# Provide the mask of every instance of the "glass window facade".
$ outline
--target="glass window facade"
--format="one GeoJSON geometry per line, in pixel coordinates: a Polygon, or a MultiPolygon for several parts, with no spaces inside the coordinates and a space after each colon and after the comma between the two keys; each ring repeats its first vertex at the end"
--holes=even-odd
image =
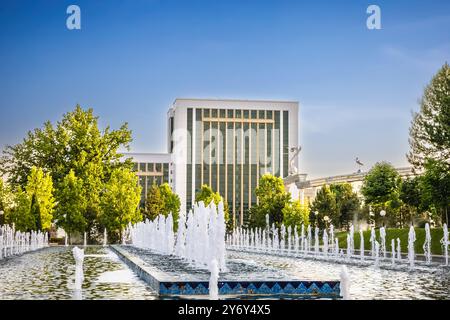
{"type": "Polygon", "coordinates": [[[260,178],[264,173],[269,172],[278,176],[287,175],[289,136],[288,111],[231,109],[187,108],[187,128],[189,136],[187,155],[186,208],[190,209],[195,198],[195,194],[203,184],[209,185],[214,191],[218,191],[228,204],[234,224],[246,224],[248,215],[248,209],[257,202],[255,190],[260,178]]]}
{"type": "Polygon", "coordinates": [[[141,192],[141,197],[140,206],[145,208],[145,203],[147,194],[153,184],[160,185],[164,183],[171,183],[169,176],[169,163],[158,163],[134,162],[133,167],[139,170],[135,170],[139,180],[139,183],[142,189],[141,192]]]}

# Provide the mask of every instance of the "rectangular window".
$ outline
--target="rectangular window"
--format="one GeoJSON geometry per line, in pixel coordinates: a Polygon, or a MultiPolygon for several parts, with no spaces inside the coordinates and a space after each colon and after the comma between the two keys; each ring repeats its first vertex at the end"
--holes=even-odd
{"type": "Polygon", "coordinates": [[[210,179],[209,181],[210,171],[210,161],[211,163],[210,154],[211,150],[210,139],[210,122],[203,122],[204,129],[203,132],[203,184],[211,185],[210,184],[210,179]]]}
{"type": "Polygon", "coordinates": [[[281,136],[280,117],[280,111],[275,111],[274,113],[275,119],[274,123],[275,127],[274,132],[274,146],[273,157],[274,175],[279,176],[280,176],[280,157],[281,159],[280,150],[280,140],[281,136]]]}
{"type": "Polygon", "coordinates": [[[146,172],[146,163],[140,163],[139,166],[139,171],[142,172],[146,172]]]}
{"type": "Polygon", "coordinates": [[[288,111],[283,111],[283,175],[285,178],[288,174],[288,167],[289,147],[289,116],[288,111]]]}
{"type": "MultiPolygon", "coordinates": [[[[192,159],[193,155],[192,150],[193,140],[192,142],[193,136],[193,110],[192,108],[188,108],[187,113],[187,129],[188,133],[187,140],[187,149],[186,180],[186,202],[191,201],[192,195],[192,159]]],[[[159,171],[157,167],[157,170],[159,173],[160,169],[159,171]]]]}
{"type": "Polygon", "coordinates": [[[260,110],[259,113],[259,119],[265,119],[265,111],[264,110],[260,110]]]}

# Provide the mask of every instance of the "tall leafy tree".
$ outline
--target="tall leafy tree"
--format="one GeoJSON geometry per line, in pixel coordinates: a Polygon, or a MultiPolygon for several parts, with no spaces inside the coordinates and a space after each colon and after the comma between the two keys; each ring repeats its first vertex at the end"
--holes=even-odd
{"type": "Polygon", "coordinates": [[[259,179],[259,184],[255,190],[256,195],[258,198],[258,204],[250,208],[250,224],[255,227],[266,227],[266,222],[265,217],[268,213],[270,224],[274,223],[278,228],[283,222],[283,209],[292,202],[290,193],[286,192],[282,178],[269,174],[265,174],[259,179]]]}
{"type": "Polygon", "coordinates": [[[163,213],[164,207],[164,200],[161,194],[161,190],[158,185],[154,184],[153,184],[147,192],[145,207],[144,216],[150,220],[154,220],[157,216],[163,213]]]}
{"type": "Polygon", "coordinates": [[[6,218],[9,212],[13,206],[14,196],[9,186],[4,182],[2,178],[0,178],[0,209],[3,213],[0,217],[0,225],[2,225],[6,222],[6,218]]]}
{"type": "Polygon", "coordinates": [[[450,67],[446,62],[433,78],[425,89],[421,100],[419,112],[414,113],[410,129],[410,136],[409,141],[411,149],[407,156],[410,163],[417,168],[423,168],[426,159],[431,159],[435,161],[440,161],[450,164],[450,67]]]}
{"type": "Polygon", "coordinates": [[[14,195],[14,204],[13,208],[9,211],[7,213],[5,222],[9,224],[14,224],[16,229],[23,232],[27,231],[36,230],[36,220],[31,211],[31,199],[27,193],[19,186],[16,191],[14,195]]]}
{"type": "Polygon", "coordinates": [[[147,194],[146,203],[146,209],[144,213],[147,219],[153,220],[160,214],[166,216],[170,213],[172,214],[174,225],[176,231],[178,224],[178,220],[181,203],[179,196],[173,192],[169,184],[165,183],[158,186],[154,183],[147,194]]]}
{"type": "Polygon", "coordinates": [[[59,200],[55,212],[56,224],[64,229],[69,234],[69,239],[74,232],[83,233],[87,227],[87,220],[84,215],[87,203],[83,191],[83,181],[76,176],[72,169],[64,179],[60,187],[57,191],[57,195],[59,200]]]}
{"type": "Polygon", "coordinates": [[[101,223],[107,228],[111,240],[121,239],[124,228],[130,223],[135,223],[142,220],[142,215],[139,209],[139,205],[141,192],[141,187],[138,183],[138,177],[130,169],[124,168],[116,168],[111,173],[111,178],[105,185],[103,193],[101,197],[101,204],[102,212],[100,218],[101,223]]]}
{"type": "Polygon", "coordinates": [[[310,212],[308,204],[301,204],[299,200],[294,200],[286,205],[282,210],[283,214],[283,223],[287,226],[295,227],[296,226],[300,226],[303,224],[308,227],[309,223],[309,218],[310,212]]]}
{"type": "MultiPolygon", "coordinates": [[[[399,198],[404,205],[406,206],[410,221],[413,223],[414,217],[418,214],[422,207],[422,194],[421,190],[420,181],[421,177],[417,176],[413,178],[408,178],[401,181],[400,188],[400,193],[399,198]]],[[[401,221],[401,224],[404,224],[405,221],[401,221]]]]}
{"type": "Polygon", "coordinates": [[[63,115],[62,119],[55,124],[48,121],[41,127],[29,132],[22,142],[13,146],[7,146],[0,160],[0,173],[6,174],[10,183],[15,187],[20,186],[25,189],[28,176],[31,172],[33,166],[41,168],[52,176],[55,188],[59,189],[68,173],[73,170],[75,174],[83,183],[83,190],[87,205],[83,214],[87,222],[87,228],[89,232],[95,228],[100,210],[100,194],[104,184],[109,180],[113,169],[121,167],[132,168],[131,159],[124,162],[119,161],[122,155],[118,152],[119,148],[128,149],[131,141],[131,132],[128,128],[127,123],[123,124],[118,130],[111,130],[108,125],[104,130],[99,130],[98,119],[94,114],[92,109],[83,110],[78,104],[74,110],[63,115]]]}
{"type": "Polygon", "coordinates": [[[367,204],[377,207],[383,207],[387,206],[389,201],[398,198],[399,187],[401,179],[398,173],[392,165],[386,162],[379,162],[374,165],[365,177],[361,191],[367,204]]]}
{"type": "Polygon", "coordinates": [[[357,195],[353,190],[351,185],[348,183],[342,183],[338,184],[330,184],[330,191],[335,195],[336,205],[337,221],[339,227],[348,227],[350,222],[356,217],[360,209],[360,201],[357,195]]]}
{"type": "Polygon", "coordinates": [[[429,207],[433,207],[440,213],[442,221],[446,222],[448,227],[449,223],[448,219],[450,204],[450,167],[446,163],[437,160],[427,159],[424,165],[425,171],[421,179],[421,188],[423,192],[423,201],[428,204],[429,207]]]}
{"type": "Polygon", "coordinates": [[[53,218],[53,211],[55,204],[55,200],[53,194],[53,184],[51,176],[49,174],[45,174],[41,168],[32,167],[30,175],[27,184],[25,188],[26,192],[30,198],[32,215],[35,217],[35,228],[41,230],[50,230],[53,218]]]}
{"type": "Polygon", "coordinates": [[[330,219],[330,223],[337,225],[339,224],[339,218],[336,201],[336,195],[331,191],[330,186],[324,185],[317,193],[315,198],[311,205],[310,221],[316,224],[320,227],[324,227],[325,223],[323,218],[327,215],[330,219]]]}
{"type": "Polygon", "coordinates": [[[181,203],[179,196],[175,193],[172,190],[169,184],[168,183],[164,183],[159,186],[161,196],[163,200],[163,209],[162,214],[166,216],[170,213],[172,214],[174,225],[175,230],[177,230],[178,224],[178,220],[181,203]]]}

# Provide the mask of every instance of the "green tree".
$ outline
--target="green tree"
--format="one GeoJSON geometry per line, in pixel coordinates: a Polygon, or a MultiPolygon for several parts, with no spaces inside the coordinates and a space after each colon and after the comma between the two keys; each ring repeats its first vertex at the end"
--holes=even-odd
{"type": "Polygon", "coordinates": [[[32,167],[25,190],[29,197],[31,202],[31,206],[30,210],[35,218],[35,228],[39,230],[50,230],[53,218],[53,211],[55,204],[55,200],[53,194],[53,184],[51,176],[49,174],[45,174],[41,168],[32,167]]]}
{"type": "Polygon", "coordinates": [[[339,229],[345,227],[348,229],[349,225],[357,215],[360,210],[360,201],[357,194],[353,190],[351,184],[347,183],[342,183],[338,184],[330,184],[330,191],[335,195],[337,219],[339,229]]]}
{"type": "Polygon", "coordinates": [[[0,209],[3,213],[0,217],[0,225],[2,225],[6,222],[7,216],[9,212],[13,206],[14,197],[12,192],[9,186],[4,182],[2,178],[0,178],[0,209]]]}
{"type": "Polygon", "coordinates": [[[141,187],[138,183],[138,177],[130,169],[124,168],[118,168],[112,171],[110,180],[106,184],[101,199],[101,205],[102,211],[100,219],[101,223],[108,230],[109,238],[114,241],[122,238],[122,231],[130,222],[135,223],[142,220],[142,216],[138,207],[140,201],[141,187]]]}
{"type": "Polygon", "coordinates": [[[409,141],[411,149],[407,156],[410,163],[419,169],[423,167],[427,159],[449,163],[450,159],[450,67],[446,62],[433,78],[425,89],[421,100],[419,112],[414,113],[410,129],[410,136],[409,141]]]}
{"type": "Polygon", "coordinates": [[[400,193],[399,198],[404,205],[406,206],[410,221],[413,223],[415,217],[419,212],[422,206],[422,194],[420,184],[420,179],[422,179],[418,176],[413,178],[408,178],[401,181],[400,188],[400,193]]]}
{"type": "Polygon", "coordinates": [[[97,218],[100,212],[100,194],[105,183],[109,181],[112,171],[117,168],[132,168],[131,159],[124,162],[119,160],[123,155],[118,152],[119,148],[128,149],[131,141],[131,132],[125,122],[118,130],[111,130],[108,125],[104,130],[100,130],[98,124],[98,117],[94,116],[92,109],[83,110],[78,104],[74,110],[65,114],[55,125],[48,121],[41,127],[29,132],[22,142],[13,146],[7,146],[0,160],[0,173],[7,175],[9,183],[15,188],[20,185],[24,189],[28,182],[27,178],[30,174],[33,167],[41,168],[51,175],[55,188],[59,189],[68,173],[73,169],[75,176],[83,181],[83,190],[87,205],[83,214],[87,222],[87,229],[90,236],[92,231],[98,223],[97,218]]]}
{"type": "Polygon", "coordinates": [[[224,204],[224,207],[225,221],[229,223],[229,209],[228,204],[224,201],[223,197],[218,193],[220,192],[214,192],[211,187],[205,184],[206,185],[202,185],[200,190],[196,193],[195,198],[195,202],[198,202],[203,201],[206,206],[208,206],[212,201],[217,206],[221,200],[224,204]]]}
{"type": "Polygon", "coordinates": [[[164,183],[159,186],[161,196],[163,200],[163,209],[162,214],[167,217],[170,212],[173,218],[174,225],[174,229],[177,230],[178,226],[178,220],[181,203],[179,196],[173,192],[169,184],[168,183],[164,183]]]}
{"type": "Polygon", "coordinates": [[[266,222],[265,217],[267,213],[269,216],[269,222],[270,224],[274,223],[278,228],[282,224],[284,219],[283,208],[290,204],[291,198],[290,193],[286,192],[282,178],[269,174],[264,174],[259,181],[259,185],[255,188],[255,193],[258,198],[258,204],[250,208],[250,224],[254,227],[266,227],[266,222]]]}
{"type": "Polygon", "coordinates": [[[155,184],[153,184],[147,192],[144,215],[145,217],[146,218],[153,221],[157,216],[163,212],[164,208],[164,200],[162,195],[161,194],[161,189],[155,184]]]}
{"type": "Polygon", "coordinates": [[[77,232],[81,233],[85,231],[87,226],[87,222],[84,216],[86,208],[86,201],[83,190],[83,181],[76,176],[72,169],[67,176],[64,178],[59,190],[58,189],[57,194],[59,201],[56,207],[55,212],[56,224],[67,232],[70,238],[73,232],[77,232]]]}
{"type": "Polygon", "coordinates": [[[14,201],[14,205],[12,209],[8,213],[6,217],[6,223],[15,225],[16,230],[24,232],[27,231],[36,230],[36,220],[31,211],[31,199],[29,195],[19,186],[15,192],[14,201]]]}
{"type": "Polygon", "coordinates": [[[306,228],[309,224],[309,217],[310,213],[309,206],[306,204],[302,205],[299,200],[294,200],[286,205],[282,210],[284,216],[283,221],[286,227],[290,226],[293,228],[296,226],[300,226],[304,224],[306,228]]]}
{"type": "Polygon", "coordinates": [[[330,186],[324,184],[320,190],[317,193],[315,198],[311,205],[310,222],[317,224],[322,229],[325,225],[324,217],[328,216],[330,220],[329,222],[336,226],[339,225],[339,218],[336,200],[336,195],[331,191],[330,186]]]}
{"type": "Polygon", "coordinates": [[[427,159],[424,165],[425,171],[420,181],[423,192],[423,201],[428,204],[429,207],[434,207],[440,214],[442,221],[445,221],[449,226],[448,213],[450,205],[450,165],[441,161],[429,159],[427,159]]]}
{"type": "Polygon", "coordinates": [[[363,183],[361,190],[361,192],[365,199],[365,203],[373,207],[375,211],[379,211],[382,209],[387,209],[391,211],[390,214],[396,214],[401,206],[401,203],[399,197],[399,187],[401,183],[401,179],[398,173],[392,165],[386,162],[381,162],[375,164],[365,177],[363,183]]]}

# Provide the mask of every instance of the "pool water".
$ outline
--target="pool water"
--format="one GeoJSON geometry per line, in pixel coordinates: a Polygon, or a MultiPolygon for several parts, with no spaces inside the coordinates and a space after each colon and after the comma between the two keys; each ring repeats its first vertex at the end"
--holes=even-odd
{"type": "MultiPolygon", "coordinates": [[[[110,249],[99,246],[89,246],[85,249],[84,270],[84,279],[81,292],[74,288],[75,263],[72,253],[72,247],[59,246],[48,248],[18,256],[0,260],[0,299],[116,299],[158,299],[156,293],[144,282],[137,277],[110,249]]],[[[351,283],[350,289],[351,299],[450,299],[450,269],[436,268],[428,271],[388,270],[378,268],[348,265],[351,283]]],[[[219,280],[270,280],[278,279],[303,280],[338,280],[341,269],[341,264],[322,261],[307,260],[289,257],[280,257],[251,253],[227,251],[228,272],[220,274],[219,280]]],[[[209,279],[208,271],[195,269],[186,262],[176,258],[158,255],[148,251],[126,247],[127,251],[138,256],[148,264],[157,268],[169,278],[186,280],[193,279],[209,279]]],[[[256,297],[235,297],[253,299],[256,297]]]]}
{"type": "Polygon", "coordinates": [[[81,292],[76,291],[74,286],[75,264],[71,247],[60,246],[47,248],[25,254],[21,256],[11,257],[0,261],[0,299],[29,299],[50,300],[57,299],[61,300],[68,299],[156,299],[157,295],[126,266],[120,260],[110,249],[97,246],[90,246],[85,249],[85,257],[83,266],[84,274],[84,279],[81,292]]]}

